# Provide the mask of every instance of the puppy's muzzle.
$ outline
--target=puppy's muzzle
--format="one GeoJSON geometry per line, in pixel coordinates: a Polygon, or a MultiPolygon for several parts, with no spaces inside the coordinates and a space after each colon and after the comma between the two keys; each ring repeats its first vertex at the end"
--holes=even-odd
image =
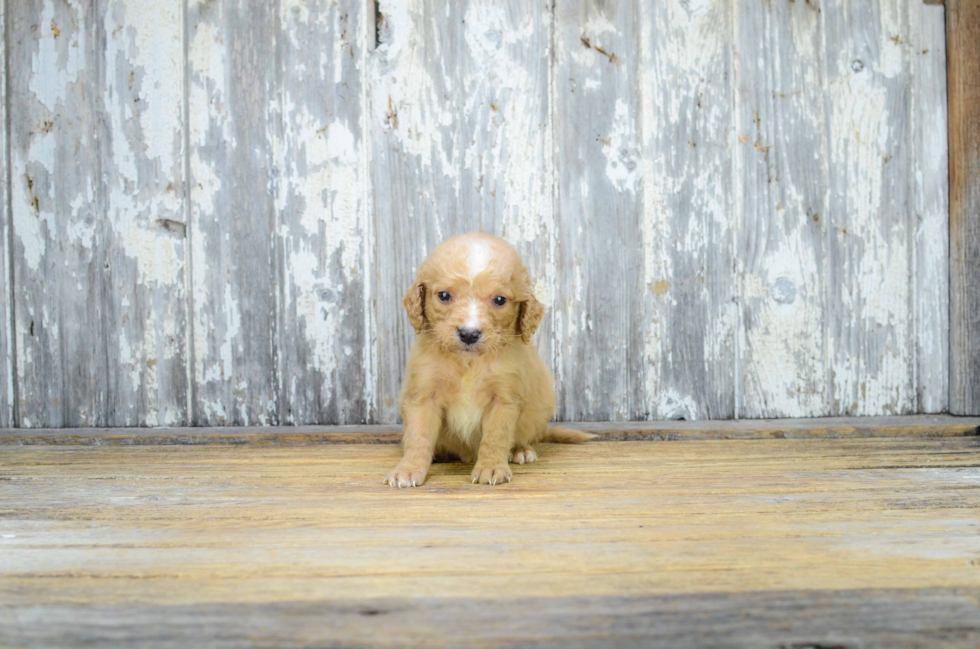
{"type": "Polygon", "coordinates": [[[482,333],[480,330],[476,329],[461,328],[457,330],[457,335],[460,341],[466,345],[474,345],[480,340],[482,333]]]}

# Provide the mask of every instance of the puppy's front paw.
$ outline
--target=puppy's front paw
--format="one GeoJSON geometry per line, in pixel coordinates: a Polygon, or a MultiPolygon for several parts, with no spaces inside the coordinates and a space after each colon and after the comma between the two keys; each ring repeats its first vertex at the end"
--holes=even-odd
{"type": "Polygon", "coordinates": [[[427,469],[423,469],[406,464],[401,463],[392,471],[388,475],[382,483],[394,487],[401,488],[421,486],[425,481],[427,473],[427,469]]]}
{"type": "Polygon", "coordinates": [[[471,474],[472,482],[476,483],[494,485],[501,484],[512,481],[512,474],[507,464],[500,464],[492,465],[488,463],[483,463],[477,462],[471,474]]]}
{"type": "Polygon", "coordinates": [[[532,463],[536,461],[537,457],[536,453],[532,446],[516,448],[511,454],[510,461],[515,464],[519,464],[532,463]]]}

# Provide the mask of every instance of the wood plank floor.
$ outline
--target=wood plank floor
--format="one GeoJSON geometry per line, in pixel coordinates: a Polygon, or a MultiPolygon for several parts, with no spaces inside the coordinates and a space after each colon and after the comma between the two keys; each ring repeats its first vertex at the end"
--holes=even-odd
{"type": "Polygon", "coordinates": [[[393,445],[0,445],[0,646],[162,646],[166,647],[433,646],[907,647],[980,647],[980,436],[862,438],[858,439],[757,439],[682,443],[614,442],[574,446],[542,445],[537,464],[514,468],[514,483],[491,488],[468,484],[469,466],[437,464],[423,488],[398,491],[380,485],[400,454],[393,445]]]}

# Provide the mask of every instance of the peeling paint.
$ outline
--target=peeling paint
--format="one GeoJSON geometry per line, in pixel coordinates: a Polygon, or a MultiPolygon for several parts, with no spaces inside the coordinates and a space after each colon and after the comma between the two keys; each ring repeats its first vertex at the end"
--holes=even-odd
{"type": "MultiPolygon", "coordinates": [[[[30,88],[36,99],[50,111],[55,112],[64,104],[70,86],[78,82],[80,72],[85,70],[87,64],[84,55],[87,48],[85,30],[76,26],[84,24],[86,17],[81,3],[66,1],[68,18],[76,27],[63,38],[59,38],[60,33],[53,30],[41,30],[31,65],[30,88]]],[[[40,25],[55,25],[55,2],[48,0],[44,2],[40,18],[40,25]]]]}
{"type": "Polygon", "coordinates": [[[788,3],[735,8],[732,0],[668,0],[631,6],[558,4],[550,11],[516,11],[509,5],[382,1],[379,43],[365,2],[287,0],[271,5],[195,0],[163,9],[148,0],[108,0],[98,5],[47,2],[11,6],[10,76],[10,237],[4,254],[13,254],[16,324],[2,339],[18,353],[8,382],[19,386],[22,425],[233,423],[395,421],[397,388],[412,334],[398,305],[418,263],[438,241],[459,230],[484,229],[513,241],[526,261],[548,315],[537,337],[543,356],[558,375],[562,416],[603,419],[903,413],[946,408],[948,350],[945,68],[941,10],[903,1],[788,3]]]}

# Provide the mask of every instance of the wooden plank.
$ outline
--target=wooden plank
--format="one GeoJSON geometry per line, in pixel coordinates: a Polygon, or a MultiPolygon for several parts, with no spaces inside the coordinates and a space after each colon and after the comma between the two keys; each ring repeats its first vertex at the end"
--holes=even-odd
{"type": "Polygon", "coordinates": [[[552,14],[547,4],[530,5],[519,1],[491,3],[468,0],[461,3],[460,39],[449,69],[457,70],[458,84],[461,159],[459,179],[460,215],[466,219],[465,226],[499,235],[515,245],[536,284],[536,294],[546,308],[535,339],[542,357],[554,372],[557,363],[553,332],[557,269],[555,263],[557,242],[553,190],[554,171],[550,89],[552,14]]]}
{"type": "Polygon", "coordinates": [[[821,14],[814,3],[741,3],[735,15],[736,139],[734,146],[738,203],[738,266],[740,302],[739,375],[739,417],[813,417],[830,413],[826,332],[831,326],[827,312],[827,134],[822,73],[823,35],[821,14]]]}
{"type": "Polygon", "coordinates": [[[980,146],[980,87],[976,81],[980,72],[980,6],[968,0],[946,0],[946,40],[948,84],[950,209],[950,351],[949,408],[951,412],[961,414],[980,414],[980,287],[980,146]]]}
{"type": "Polygon", "coordinates": [[[174,647],[206,644],[234,646],[271,646],[282,648],[347,645],[366,646],[488,647],[635,647],[668,646],[679,649],[784,647],[788,648],[917,647],[974,649],[980,641],[980,588],[939,589],[875,589],[824,591],[812,590],[633,596],[530,598],[498,601],[475,598],[382,598],[352,603],[330,602],[300,602],[155,606],[128,606],[123,610],[103,604],[80,607],[55,604],[0,610],[0,620],[10,646],[48,648],[70,638],[75,645],[102,646],[123,642],[129,647],[174,647]]]}
{"type": "Polygon", "coordinates": [[[162,7],[151,0],[112,0],[99,4],[104,36],[104,82],[101,89],[106,134],[102,142],[101,183],[105,196],[105,253],[106,257],[104,307],[107,330],[113,333],[106,338],[108,374],[106,422],[112,426],[147,426],[188,424],[185,267],[186,237],[185,172],[183,115],[184,77],[184,18],[180,2],[162,7]]]}
{"type": "MultiPolygon", "coordinates": [[[[773,439],[839,439],[885,437],[940,437],[977,436],[980,432],[980,418],[957,417],[946,415],[887,417],[704,421],[590,422],[567,423],[563,425],[597,434],[597,441],[675,441],[773,439]]],[[[361,443],[365,444],[396,443],[401,439],[401,427],[396,425],[347,426],[320,426],[126,429],[108,428],[68,429],[0,429],[0,445],[97,445],[101,446],[186,445],[292,445],[361,443]]]]}
{"type": "Polygon", "coordinates": [[[252,423],[272,424],[278,421],[276,302],[274,139],[278,98],[275,39],[278,7],[244,0],[191,0],[188,4],[188,97],[191,213],[189,227],[193,349],[191,421],[196,425],[246,425],[252,423]]]}
{"type": "MultiPolygon", "coordinates": [[[[980,551],[980,494],[975,485],[980,453],[976,437],[936,439],[760,440],[682,444],[630,443],[543,446],[537,463],[516,468],[514,483],[493,488],[470,485],[468,467],[459,463],[436,464],[422,489],[396,491],[380,485],[380,479],[401,454],[396,446],[359,445],[289,448],[249,447],[5,447],[0,457],[0,480],[4,495],[0,525],[0,611],[24,610],[28,607],[65,606],[92,620],[92,605],[121,617],[138,607],[272,605],[304,602],[369,607],[380,598],[478,599],[487,605],[529,598],[608,597],[724,593],[741,596],[762,592],[880,589],[980,589],[980,573],[971,566],[980,551]]],[[[796,608],[783,611],[797,620],[805,616],[796,608]]]]}
{"type": "Polygon", "coordinates": [[[831,365],[831,414],[905,414],[916,410],[914,371],[916,364],[912,273],[915,229],[908,224],[912,207],[908,4],[903,2],[851,3],[840,0],[827,0],[820,8],[824,20],[829,139],[828,172],[828,279],[831,365]]]}
{"type": "Polygon", "coordinates": [[[16,348],[17,424],[21,426],[99,426],[108,423],[107,304],[105,274],[108,266],[105,225],[103,218],[104,196],[100,166],[102,94],[94,91],[103,81],[101,46],[103,32],[94,1],[7,4],[7,34],[17,35],[7,43],[11,212],[13,230],[14,342],[16,348]]]}
{"type": "Polygon", "coordinates": [[[372,357],[370,287],[372,258],[366,140],[366,42],[373,39],[365,1],[284,0],[280,9],[277,61],[281,72],[281,141],[277,143],[277,165],[281,167],[277,189],[277,209],[280,215],[278,242],[282,267],[279,289],[280,421],[292,424],[364,423],[373,420],[375,382],[372,357]]]}
{"type": "MultiPolygon", "coordinates": [[[[402,296],[414,282],[416,268],[438,243],[454,234],[479,229],[504,237],[515,244],[537,282],[539,295],[549,312],[554,299],[555,220],[553,215],[549,83],[551,15],[543,5],[529,12],[523,4],[464,2],[448,4],[424,1],[415,4],[379,2],[378,46],[371,59],[370,83],[377,269],[372,290],[377,321],[377,421],[398,421],[397,393],[414,334],[401,307],[402,296]]],[[[549,318],[539,328],[543,358],[555,367],[549,318]]]]}
{"type": "Polygon", "coordinates": [[[404,294],[414,283],[416,269],[436,245],[453,234],[475,228],[479,222],[461,212],[459,192],[461,153],[459,110],[461,98],[455,64],[459,53],[463,4],[422,0],[413,3],[378,2],[377,46],[370,60],[370,82],[373,201],[376,242],[374,284],[371,290],[377,322],[377,422],[395,422],[399,417],[397,399],[402,375],[414,334],[401,305],[404,294]]]}
{"type": "Polygon", "coordinates": [[[3,303],[3,307],[0,311],[0,358],[4,359],[0,372],[0,426],[11,427],[14,423],[15,385],[13,374],[15,366],[13,340],[13,291],[11,279],[12,245],[10,203],[10,180],[7,120],[7,87],[8,71],[7,67],[6,2],[0,5],[0,71],[3,75],[3,81],[0,85],[0,177],[3,185],[0,189],[0,268],[0,299],[3,303]]]}
{"type": "Polygon", "coordinates": [[[642,326],[643,294],[635,268],[643,267],[643,253],[636,240],[642,206],[643,186],[640,121],[640,57],[638,5],[630,3],[584,3],[555,3],[553,109],[558,232],[555,326],[559,373],[557,389],[559,419],[580,420],[601,419],[618,420],[647,418],[649,412],[644,383],[646,361],[640,354],[631,353],[634,335],[642,326]]]}
{"type": "MultiPolygon", "coordinates": [[[[733,48],[732,3],[722,0],[693,5],[676,0],[640,3],[640,79],[642,111],[642,215],[640,223],[628,223],[621,235],[625,246],[642,244],[642,250],[635,259],[617,249],[602,261],[623,273],[622,284],[607,283],[597,275],[589,279],[592,287],[615,303],[601,307],[614,313],[626,294],[638,296],[630,306],[629,364],[617,367],[618,358],[610,356],[610,373],[631,373],[634,405],[629,414],[630,419],[722,419],[734,416],[737,367],[733,215],[734,203],[732,148],[734,124],[732,66],[733,48]]],[[[599,391],[590,407],[599,418],[623,418],[621,413],[602,409],[605,394],[599,391]]],[[[597,215],[608,211],[600,194],[591,206],[597,215]]],[[[611,149],[604,146],[600,166],[609,171],[611,149]]],[[[572,346],[585,346],[586,353],[605,353],[588,349],[587,340],[571,338],[572,346]]],[[[598,322],[598,330],[618,324],[598,322]]]]}
{"type": "Polygon", "coordinates": [[[921,413],[942,412],[948,409],[950,361],[949,352],[949,207],[948,134],[946,114],[946,50],[944,11],[942,7],[909,0],[912,133],[912,171],[914,202],[914,285],[916,360],[916,411],[921,413]]]}

